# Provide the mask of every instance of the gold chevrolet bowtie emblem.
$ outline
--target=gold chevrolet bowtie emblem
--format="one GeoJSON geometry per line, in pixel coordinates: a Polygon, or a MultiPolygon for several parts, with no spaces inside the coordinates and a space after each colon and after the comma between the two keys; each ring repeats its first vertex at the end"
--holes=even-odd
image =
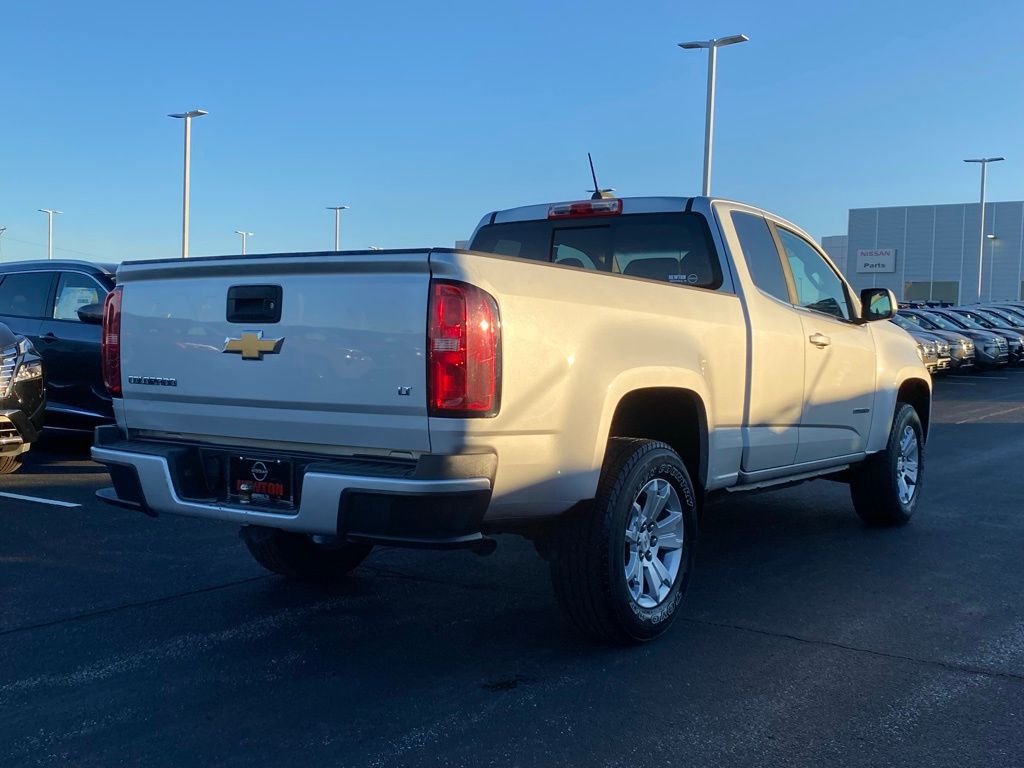
{"type": "Polygon", "coordinates": [[[242,332],[239,338],[227,338],[222,352],[227,353],[239,353],[244,360],[262,360],[264,354],[278,354],[283,344],[285,338],[273,339],[263,339],[263,331],[242,332]]]}

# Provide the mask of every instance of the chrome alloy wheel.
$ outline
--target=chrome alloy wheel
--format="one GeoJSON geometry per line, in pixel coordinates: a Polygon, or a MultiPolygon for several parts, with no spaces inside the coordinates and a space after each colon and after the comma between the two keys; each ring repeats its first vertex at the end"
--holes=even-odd
{"type": "Polygon", "coordinates": [[[678,575],[682,561],[685,532],[681,501],[675,489],[667,480],[656,478],[647,482],[636,495],[626,526],[624,575],[629,593],[633,601],[642,608],[654,608],[666,599],[678,575]]]}
{"type": "Polygon", "coordinates": [[[900,448],[896,463],[896,472],[897,490],[899,501],[904,505],[909,505],[915,495],[918,479],[920,451],[917,435],[910,425],[906,426],[900,439],[900,448]]]}

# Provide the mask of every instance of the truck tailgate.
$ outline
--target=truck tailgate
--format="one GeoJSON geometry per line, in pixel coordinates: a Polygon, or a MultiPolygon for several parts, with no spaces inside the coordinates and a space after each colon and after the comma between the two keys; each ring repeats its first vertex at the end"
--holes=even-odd
{"type": "Polygon", "coordinates": [[[411,252],[316,254],[130,263],[122,266],[117,279],[123,287],[121,336],[124,427],[135,430],[230,444],[235,441],[294,450],[366,449],[404,451],[429,451],[425,385],[425,346],[429,272],[429,250],[411,252]],[[280,288],[280,319],[273,322],[275,288],[280,288]]]}

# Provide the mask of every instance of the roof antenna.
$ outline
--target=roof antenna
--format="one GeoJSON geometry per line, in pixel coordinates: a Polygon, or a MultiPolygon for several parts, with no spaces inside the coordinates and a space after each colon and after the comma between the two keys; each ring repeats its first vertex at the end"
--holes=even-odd
{"type": "Polygon", "coordinates": [[[594,185],[593,189],[588,191],[592,192],[591,199],[596,200],[613,198],[614,188],[607,188],[603,189],[599,187],[593,162],[592,157],[590,152],[587,152],[594,185]]]}

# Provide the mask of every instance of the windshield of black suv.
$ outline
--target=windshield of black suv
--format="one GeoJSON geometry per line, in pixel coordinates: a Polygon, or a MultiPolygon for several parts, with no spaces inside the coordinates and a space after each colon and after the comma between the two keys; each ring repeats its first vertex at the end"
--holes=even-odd
{"type": "Polygon", "coordinates": [[[716,289],[722,285],[722,271],[703,217],[696,214],[679,212],[511,222],[486,225],[480,228],[470,245],[471,250],[546,262],[588,270],[602,271],[708,289],[716,289]]]}
{"type": "Polygon", "coordinates": [[[1024,326],[1024,314],[1019,310],[1007,307],[998,307],[988,310],[1013,321],[1014,325],[1020,326],[1024,326]]]}
{"type": "Polygon", "coordinates": [[[892,317],[893,323],[902,328],[912,333],[921,331],[922,327],[917,318],[911,318],[898,314],[892,317]]]}
{"type": "Polygon", "coordinates": [[[944,314],[941,316],[949,320],[950,322],[958,324],[962,328],[967,328],[975,330],[987,330],[989,329],[967,316],[957,312],[952,312],[948,315],[944,314]]]}
{"type": "Polygon", "coordinates": [[[910,313],[905,314],[901,312],[896,317],[912,324],[919,330],[923,328],[929,330],[936,328],[936,324],[931,322],[930,320],[918,315],[910,313]]]}
{"type": "Polygon", "coordinates": [[[935,327],[944,330],[958,332],[963,330],[963,327],[956,324],[942,315],[936,314],[919,315],[915,314],[909,314],[908,317],[913,320],[921,323],[924,328],[935,327]]]}
{"type": "Polygon", "coordinates": [[[990,320],[1000,326],[1008,326],[1012,327],[1021,325],[1021,322],[1010,314],[1003,311],[990,308],[986,308],[982,310],[976,310],[976,312],[985,318],[990,320]]]}
{"type": "Polygon", "coordinates": [[[1005,321],[997,321],[990,317],[977,311],[971,310],[962,310],[955,312],[960,318],[966,318],[975,323],[982,328],[988,330],[1005,325],[1005,321]]]}

